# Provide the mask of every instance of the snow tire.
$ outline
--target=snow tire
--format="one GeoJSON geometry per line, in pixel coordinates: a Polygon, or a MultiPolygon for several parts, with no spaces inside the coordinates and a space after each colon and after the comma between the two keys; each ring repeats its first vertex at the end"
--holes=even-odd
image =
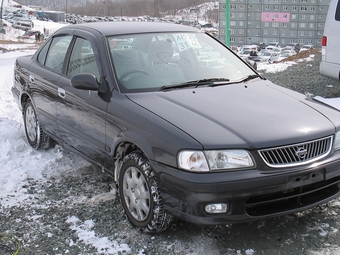
{"type": "Polygon", "coordinates": [[[160,193],[159,188],[154,171],[151,167],[147,158],[144,154],[138,151],[135,151],[124,157],[119,177],[119,193],[122,204],[128,219],[132,225],[146,233],[158,233],[167,229],[171,224],[172,220],[172,216],[165,212],[163,199],[160,193]]]}

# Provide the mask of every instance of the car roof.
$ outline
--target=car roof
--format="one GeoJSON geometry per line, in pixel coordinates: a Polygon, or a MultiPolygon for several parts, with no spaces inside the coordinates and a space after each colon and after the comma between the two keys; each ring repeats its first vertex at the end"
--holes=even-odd
{"type": "Polygon", "coordinates": [[[171,23],[153,22],[142,22],[124,21],[118,22],[120,21],[113,21],[111,22],[102,22],[84,23],[66,26],[58,30],[61,31],[67,28],[67,29],[71,28],[78,29],[90,30],[92,29],[96,30],[105,36],[113,35],[132,34],[138,33],[161,32],[200,32],[198,31],[205,32],[195,28],[183,25],[175,24],[171,23]]]}

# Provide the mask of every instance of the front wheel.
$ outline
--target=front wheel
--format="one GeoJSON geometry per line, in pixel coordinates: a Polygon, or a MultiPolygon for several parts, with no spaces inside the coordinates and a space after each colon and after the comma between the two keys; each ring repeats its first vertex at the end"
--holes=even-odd
{"type": "Polygon", "coordinates": [[[140,152],[135,151],[124,157],[119,177],[119,192],[122,204],[129,221],[134,226],[146,232],[153,233],[158,233],[167,229],[171,224],[172,220],[172,216],[164,211],[164,205],[162,196],[161,196],[155,174],[149,163],[148,159],[140,152]]]}
{"type": "Polygon", "coordinates": [[[25,131],[28,142],[31,146],[32,148],[37,149],[48,149],[50,145],[50,139],[43,131],[38,121],[36,114],[36,112],[32,103],[31,100],[28,100],[25,105],[24,108],[24,121],[25,131]]]}

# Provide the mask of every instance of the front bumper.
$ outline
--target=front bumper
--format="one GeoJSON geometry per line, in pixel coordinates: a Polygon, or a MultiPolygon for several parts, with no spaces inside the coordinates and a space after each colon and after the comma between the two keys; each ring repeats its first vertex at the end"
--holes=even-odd
{"type": "Polygon", "coordinates": [[[191,173],[166,166],[153,162],[153,166],[158,175],[159,186],[165,203],[165,209],[174,216],[183,220],[202,225],[216,225],[257,220],[281,216],[305,210],[327,202],[340,195],[340,151],[320,162],[303,166],[286,169],[278,169],[264,170],[256,169],[230,172],[208,173],[191,173]],[[228,205],[227,213],[212,214],[205,211],[206,204],[224,203],[228,205]]]}

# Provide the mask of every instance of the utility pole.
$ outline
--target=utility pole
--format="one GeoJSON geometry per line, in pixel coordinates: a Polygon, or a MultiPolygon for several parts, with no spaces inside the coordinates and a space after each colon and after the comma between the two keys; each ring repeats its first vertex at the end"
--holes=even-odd
{"type": "Polygon", "coordinates": [[[2,21],[3,8],[3,4],[4,0],[2,0],[1,4],[0,15],[0,27],[2,27],[3,26],[2,21]]]}
{"type": "Polygon", "coordinates": [[[231,33],[230,28],[230,0],[226,0],[225,3],[225,19],[226,23],[225,30],[226,36],[225,40],[226,38],[225,44],[228,46],[230,46],[230,31],[231,33]]]}
{"type": "Polygon", "coordinates": [[[159,17],[159,11],[158,0],[154,0],[154,15],[155,17],[159,17]]]}

